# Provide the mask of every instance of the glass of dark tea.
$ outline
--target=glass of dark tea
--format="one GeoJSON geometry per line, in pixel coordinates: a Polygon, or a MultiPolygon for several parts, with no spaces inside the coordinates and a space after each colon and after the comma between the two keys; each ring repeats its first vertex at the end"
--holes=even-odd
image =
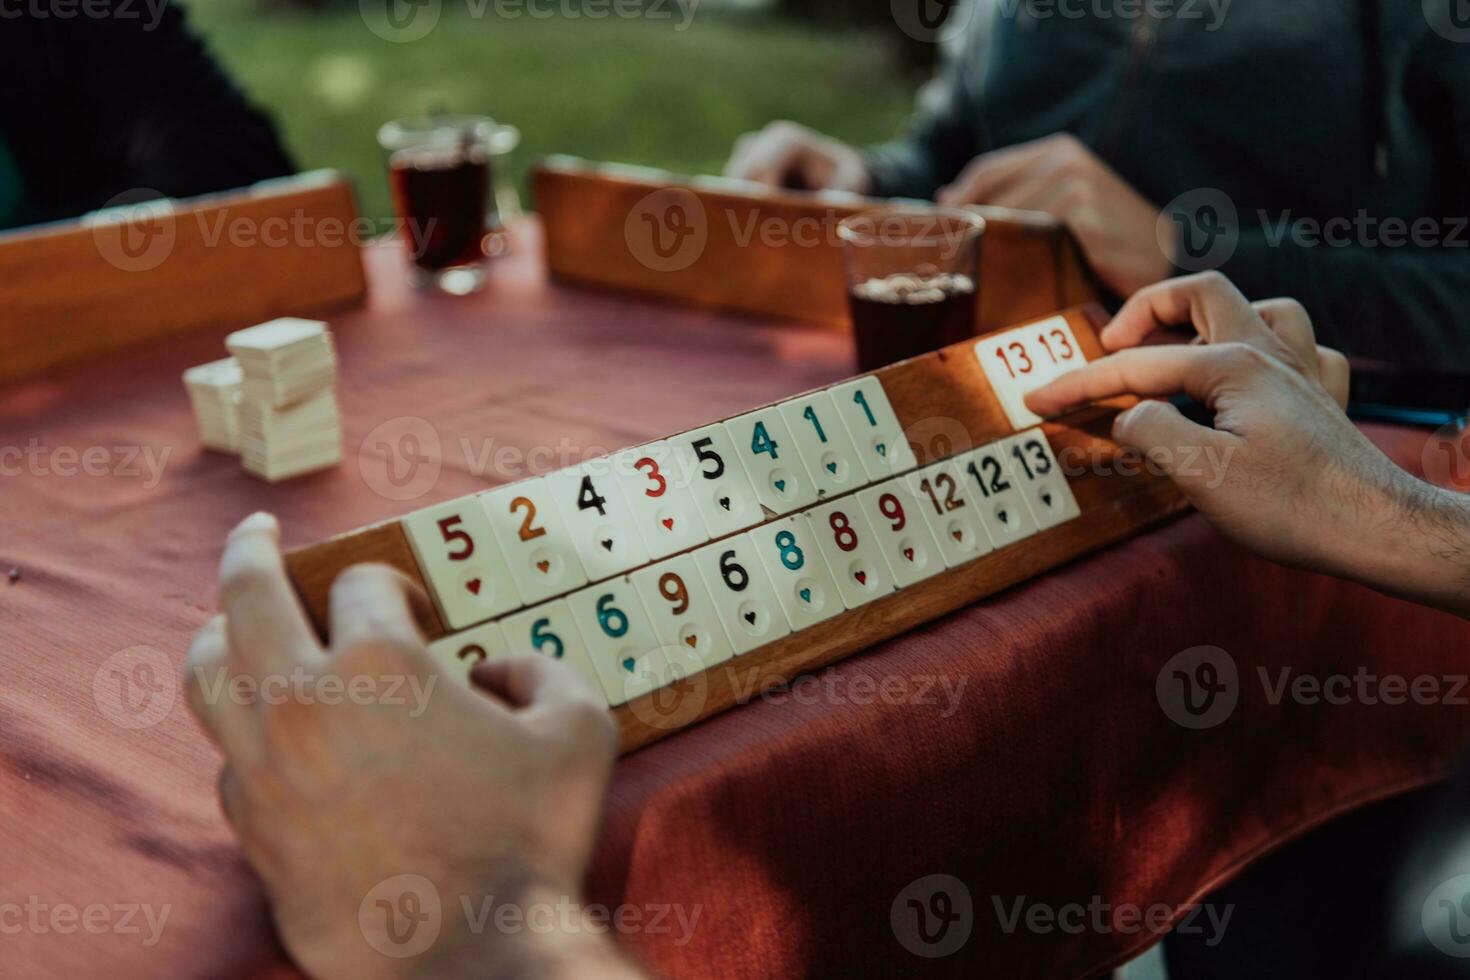
{"type": "Polygon", "coordinates": [[[388,175],[400,236],[408,255],[415,284],[456,295],[471,293],[483,286],[487,259],[496,252],[504,234],[497,202],[497,177],[521,138],[518,130],[483,116],[435,115],[389,122],[380,127],[378,140],[387,156],[388,175]]]}
{"type": "Polygon", "coordinates": [[[986,224],[982,216],[962,208],[915,206],[887,207],[863,212],[843,220],[839,225],[859,371],[868,371],[972,337],[976,311],[980,245],[986,224]]]}

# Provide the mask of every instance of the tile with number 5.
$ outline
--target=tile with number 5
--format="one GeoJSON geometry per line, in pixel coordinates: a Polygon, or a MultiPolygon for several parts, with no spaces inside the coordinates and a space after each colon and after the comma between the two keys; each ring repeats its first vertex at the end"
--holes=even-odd
{"type": "Polygon", "coordinates": [[[590,580],[598,580],[616,576],[648,562],[649,554],[608,459],[604,457],[549,474],[544,477],[590,580]]]}
{"type": "Polygon", "coordinates": [[[748,533],[725,539],[697,550],[690,555],[710,595],[721,623],[736,654],[748,653],[788,635],[791,628],[775,592],[774,585],[757,555],[757,545],[748,533]]]}
{"type": "Polygon", "coordinates": [[[587,578],[569,533],[554,502],[550,487],[544,478],[535,478],[482,493],[479,498],[521,594],[526,603],[533,603],[568,592],[587,583],[587,578]]]}
{"type": "Polygon", "coordinates": [[[499,621],[510,653],[535,652],[567,664],[596,692],[607,699],[607,693],[566,601],[558,599],[509,616],[499,621]]]}
{"type": "Polygon", "coordinates": [[[571,595],[566,600],[589,651],[592,661],[602,680],[603,689],[612,705],[623,704],[672,681],[667,661],[648,615],[629,577],[596,584],[571,595]]]}
{"type": "Polygon", "coordinates": [[[683,470],[692,474],[690,490],[712,538],[731,534],[760,523],[764,516],[739,453],[727,430],[718,423],[672,437],[668,441],[682,461],[683,470]]]}
{"type": "Polygon", "coordinates": [[[469,685],[469,674],[475,664],[506,654],[510,650],[502,629],[497,623],[485,623],[463,632],[456,633],[429,644],[428,648],[431,656],[444,672],[459,682],[469,685]]]}
{"type": "Polygon", "coordinates": [[[610,459],[634,518],[635,524],[651,557],[657,559],[703,544],[710,539],[690,488],[693,474],[684,466],[684,461],[667,442],[656,442],[615,453],[610,459]]]}
{"type": "Polygon", "coordinates": [[[900,590],[945,570],[945,562],[928,524],[920,512],[921,503],[900,477],[859,492],[857,498],[861,511],[869,520],[883,555],[888,562],[900,590]]]}
{"type": "Polygon", "coordinates": [[[1080,509],[1044,432],[1038,428],[1023,432],[1004,441],[1005,460],[1015,481],[1029,505],[1038,527],[1043,529],[1050,528],[1080,515],[1080,509]]]}
{"type": "Polygon", "coordinates": [[[876,537],[855,496],[848,496],[805,512],[821,552],[835,580],[845,607],[851,609],[893,592],[896,587],[890,567],[881,550],[876,537]]]}
{"type": "Polygon", "coordinates": [[[761,504],[777,515],[786,514],[815,502],[818,498],[818,493],[799,454],[799,449],[778,409],[772,406],[726,421],[724,425],[739,453],[757,498],[761,504]]]}
{"type": "Polygon", "coordinates": [[[967,484],[964,474],[951,458],[906,475],[904,479],[920,505],[918,509],[930,526],[947,566],[954,567],[989,553],[994,547],[986,528],[981,510],[983,498],[967,484]]]}
{"type": "Polygon", "coordinates": [[[671,648],[693,654],[706,667],[715,665],[731,658],[734,653],[710,593],[698,571],[692,555],[684,554],[657,563],[632,574],[632,583],[652,622],[656,636],[665,649],[671,648]]]}
{"type": "Polygon", "coordinates": [[[409,514],[402,521],[406,534],[445,623],[451,629],[461,629],[520,607],[523,603],[511,572],[477,498],[464,497],[409,514]]]}
{"type": "Polygon", "coordinates": [[[875,376],[869,375],[828,389],[827,393],[847,429],[871,482],[878,481],[916,467],[915,457],[879,379],[875,376]]]}
{"type": "Polygon", "coordinates": [[[1038,528],[1030,509],[1013,479],[1005,460],[1008,444],[1003,440],[979,448],[957,459],[969,489],[979,494],[981,514],[995,548],[1002,548],[1035,534],[1038,528]]]}
{"type": "Polygon", "coordinates": [[[845,607],[831,571],[823,557],[810,523],[803,514],[765,525],[747,534],[755,543],[758,557],[774,585],[777,597],[794,631],[800,631],[843,612],[845,607]]]}
{"type": "Polygon", "coordinates": [[[781,403],[777,406],[795,443],[799,455],[820,495],[831,497],[868,484],[867,473],[846,428],[826,391],[813,394],[781,403]]]}

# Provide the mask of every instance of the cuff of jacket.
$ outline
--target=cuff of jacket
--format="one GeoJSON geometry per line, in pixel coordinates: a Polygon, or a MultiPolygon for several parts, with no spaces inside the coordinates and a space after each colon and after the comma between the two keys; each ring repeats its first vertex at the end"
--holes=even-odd
{"type": "Polygon", "coordinates": [[[899,197],[931,201],[942,183],[936,175],[933,161],[916,145],[907,141],[896,141],[867,148],[864,152],[870,178],[869,195],[882,198],[899,197]]]}

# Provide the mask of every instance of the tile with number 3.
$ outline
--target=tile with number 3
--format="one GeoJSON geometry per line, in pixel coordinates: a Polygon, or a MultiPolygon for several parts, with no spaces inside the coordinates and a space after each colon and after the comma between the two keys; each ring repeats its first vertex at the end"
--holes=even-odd
{"type": "Polygon", "coordinates": [[[510,650],[502,629],[497,623],[484,623],[469,630],[451,635],[429,644],[428,648],[431,656],[444,672],[459,682],[469,684],[469,674],[475,664],[506,654],[510,650]]]}
{"type": "Polygon", "coordinates": [[[661,558],[708,542],[709,536],[691,491],[692,474],[667,442],[658,442],[622,451],[611,456],[611,464],[634,516],[634,521],[651,557],[661,558]]]}
{"type": "Polygon", "coordinates": [[[451,629],[459,629],[493,618],[523,605],[511,572],[477,498],[466,497],[414,512],[401,520],[406,534],[445,623],[451,629]]]}

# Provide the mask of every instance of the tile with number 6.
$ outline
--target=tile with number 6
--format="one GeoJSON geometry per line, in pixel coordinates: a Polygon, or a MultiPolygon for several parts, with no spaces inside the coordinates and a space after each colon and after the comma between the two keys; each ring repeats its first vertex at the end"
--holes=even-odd
{"type": "Polygon", "coordinates": [[[1029,506],[1039,528],[1050,528],[1080,515],[1080,509],[1044,432],[1038,428],[1024,432],[1005,440],[1005,461],[1029,506]]]}
{"type": "Polygon", "coordinates": [[[530,604],[568,592],[586,583],[587,579],[569,532],[563,522],[545,478],[535,478],[485,492],[479,498],[523,599],[530,604]]]}
{"type": "Polygon", "coordinates": [[[648,562],[649,554],[608,459],[599,458],[549,474],[544,478],[554,499],[589,579],[598,580],[616,576],[648,562]]]}
{"type": "Polygon", "coordinates": [[[772,406],[726,421],[724,425],[739,453],[759,503],[778,515],[787,514],[817,501],[818,493],[799,454],[799,449],[777,407],[772,406]]]}
{"type": "Polygon", "coordinates": [[[1035,534],[1038,528],[1030,509],[1016,484],[1006,463],[1007,443],[1003,440],[979,448],[955,460],[966,478],[966,486],[979,494],[981,515],[995,547],[1002,548],[1035,534]]]}
{"type": "Polygon", "coordinates": [[[666,650],[670,648],[695,655],[704,666],[712,666],[731,658],[734,653],[710,593],[698,571],[692,555],[684,553],[635,572],[631,577],[635,589],[651,619],[657,639],[666,650]]]}
{"type": "Polygon", "coordinates": [[[611,458],[611,464],[634,516],[635,524],[651,557],[657,559],[703,544],[710,539],[690,488],[692,475],[668,442],[656,442],[615,453],[611,458]]]}
{"type": "Polygon", "coordinates": [[[406,534],[446,625],[451,629],[460,629],[492,618],[524,605],[506,560],[476,497],[465,497],[414,512],[401,520],[406,534]]]}
{"type": "Polygon", "coordinates": [[[876,376],[869,375],[828,389],[827,393],[847,430],[871,481],[878,481],[916,467],[915,457],[881,384],[876,376]]]}
{"type": "Polygon", "coordinates": [[[841,613],[845,607],[831,571],[823,557],[810,523],[804,515],[796,515],[761,527],[749,533],[763,567],[773,583],[779,601],[794,631],[799,631],[841,613]]]}
{"type": "Polygon", "coordinates": [[[867,473],[844,423],[840,419],[827,392],[823,391],[781,403],[777,406],[795,443],[796,449],[820,495],[830,497],[853,490],[868,483],[867,473]]]}
{"type": "Polygon", "coordinates": [[[710,595],[721,623],[736,654],[745,654],[788,635],[791,627],[776,595],[773,581],[767,574],[757,554],[757,544],[748,533],[725,539],[697,550],[690,555],[710,595]]]}
{"type": "Polygon", "coordinates": [[[725,427],[717,423],[670,438],[669,442],[678,456],[682,457],[684,471],[692,474],[690,490],[711,537],[719,537],[743,530],[761,522],[764,518],[740,454],[725,427]]]}
{"type": "Polygon", "coordinates": [[[889,565],[878,545],[878,541],[855,496],[848,496],[805,512],[821,552],[836,582],[844,605],[850,609],[891,593],[896,587],[889,565]]]}
{"type": "Polygon", "coordinates": [[[945,562],[929,526],[920,511],[922,504],[901,477],[861,491],[856,495],[860,508],[871,524],[883,555],[888,562],[898,587],[902,589],[921,581],[945,569],[945,562]]]}
{"type": "Polygon", "coordinates": [[[623,704],[675,680],[669,673],[667,661],[648,615],[630,579],[626,577],[596,584],[571,595],[566,600],[602,681],[603,688],[611,705],[623,704]]]}
{"type": "Polygon", "coordinates": [[[566,601],[558,599],[504,618],[498,622],[511,653],[535,652],[567,664],[596,692],[607,699],[607,692],[566,601]]]}
{"type": "Polygon", "coordinates": [[[456,633],[429,644],[428,648],[431,656],[444,672],[459,682],[469,684],[469,674],[475,664],[504,655],[510,651],[501,626],[496,623],[485,623],[463,632],[456,633]]]}
{"type": "Polygon", "coordinates": [[[994,547],[986,528],[981,510],[983,498],[968,485],[962,472],[953,459],[942,461],[909,474],[903,478],[920,505],[919,510],[929,525],[948,567],[954,567],[989,553],[994,547]]]}

